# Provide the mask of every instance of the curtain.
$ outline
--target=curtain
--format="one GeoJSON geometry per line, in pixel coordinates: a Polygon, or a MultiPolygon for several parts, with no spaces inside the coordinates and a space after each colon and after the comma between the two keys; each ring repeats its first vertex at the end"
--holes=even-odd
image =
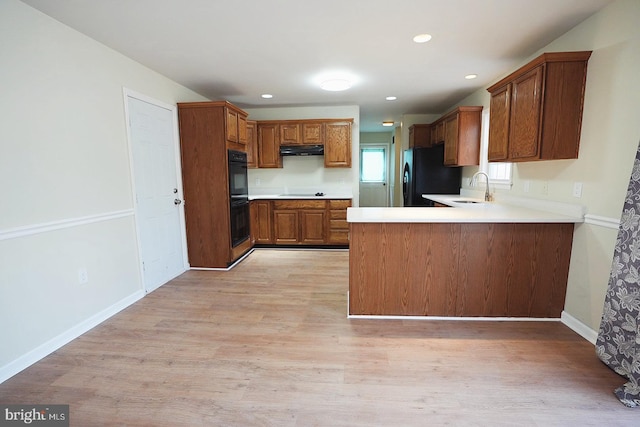
{"type": "Polygon", "coordinates": [[[640,146],[639,144],[621,218],[604,306],[603,314],[596,344],[596,353],[601,360],[617,373],[629,380],[613,392],[624,405],[631,407],[640,407],[640,207],[640,146]]]}

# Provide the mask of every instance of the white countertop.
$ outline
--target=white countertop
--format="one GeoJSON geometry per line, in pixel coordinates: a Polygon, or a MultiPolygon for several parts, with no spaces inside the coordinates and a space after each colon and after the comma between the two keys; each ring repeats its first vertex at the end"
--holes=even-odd
{"type": "Polygon", "coordinates": [[[327,193],[320,196],[316,196],[315,193],[296,193],[292,194],[268,194],[250,195],[248,196],[249,200],[276,200],[280,199],[285,200],[312,199],[330,199],[334,200],[339,199],[352,199],[351,195],[340,194],[336,193],[327,193]]]}
{"type": "Polygon", "coordinates": [[[570,215],[544,210],[544,202],[540,203],[540,209],[529,206],[525,207],[501,202],[486,202],[481,198],[468,197],[457,195],[423,195],[423,197],[450,206],[448,207],[400,207],[378,208],[347,208],[347,221],[354,223],[449,223],[453,222],[476,223],[582,223],[584,219],[583,215],[574,214],[570,215]],[[462,200],[473,201],[478,203],[461,203],[462,200]]]}

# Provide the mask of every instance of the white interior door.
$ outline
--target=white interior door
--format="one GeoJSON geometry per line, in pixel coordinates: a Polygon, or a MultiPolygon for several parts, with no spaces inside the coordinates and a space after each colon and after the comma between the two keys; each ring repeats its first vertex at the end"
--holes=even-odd
{"type": "Polygon", "coordinates": [[[369,144],[360,146],[360,171],[359,194],[359,207],[385,207],[389,205],[388,168],[389,170],[388,146],[383,144],[378,145],[369,144]]]}
{"type": "Polygon", "coordinates": [[[177,172],[177,128],[175,107],[167,106],[131,93],[126,93],[127,117],[129,136],[132,158],[136,213],[136,221],[142,265],[142,274],[146,292],[150,292],[172,279],[186,270],[182,221],[182,193],[177,172]]]}

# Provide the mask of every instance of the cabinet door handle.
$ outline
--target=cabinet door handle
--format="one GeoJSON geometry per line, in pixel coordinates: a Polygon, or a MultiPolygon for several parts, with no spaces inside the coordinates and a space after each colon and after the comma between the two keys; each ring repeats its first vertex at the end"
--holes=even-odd
{"type": "Polygon", "coordinates": [[[182,202],[182,200],[178,199],[174,199],[174,205],[180,205],[182,202]]]}

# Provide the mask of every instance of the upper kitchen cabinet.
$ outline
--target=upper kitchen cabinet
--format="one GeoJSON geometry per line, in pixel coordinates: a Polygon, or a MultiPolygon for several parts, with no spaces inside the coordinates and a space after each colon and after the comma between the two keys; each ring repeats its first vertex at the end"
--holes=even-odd
{"type": "Polygon", "coordinates": [[[445,131],[444,126],[444,120],[438,120],[430,125],[430,144],[431,146],[439,144],[444,142],[444,135],[445,131]]]}
{"type": "MultiPolygon", "coordinates": [[[[225,105],[225,113],[226,121],[225,119],[226,137],[229,144],[238,144],[242,146],[247,145],[247,113],[227,102],[225,105]]],[[[240,149],[244,151],[244,147],[228,147],[231,148],[240,149]]]]}
{"type": "Polygon", "coordinates": [[[258,168],[283,168],[282,159],[280,155],[280,149],[279,124],[276,122],[258,122],[257,128],[258,132],[257,139],[257,146],[258,168]]]}
{"type": "Polygon", "coordinates": [[[302,142],[301,135],[301,125],[298,123],[291,123],[287,122],[279,125],[280,141],[280,145],[297,145],[302,142]]]}
{"type": "Polygon", "coordinates": [[[324,123],[306,120],[287,120],[279,123],[280,143],[282,145],[324,145],[324,123]]]}
{"type": "Polygon", "coordinates": [[[483,106],[462,106],[448,113],[438,120],[436,126],[441,126],[443,130],[444,150],[444,165],[449,166],[461,166],[478,165],[479,161],[481,126],[481,115],[483,106]]]}
{"type": "Polygon", "coordinates": [[[324,123],[321,121],[297,120],[286,120],[284,121],[262,121],[261,124],[276,124],[278,127],[278,141],[281,146],[296,145],[324,145],[324,123]]]}
{"type": "Polygon", "coordinates": [[[320,145],[324,144],[324,124],[320,122],[306,121],[302,123],[302,143],[312,145],[320,145]]]}
{"type": "Polygon", "coordinates": [[[578,157],[587,64],[591,51],[567,52],[544,53],[529,63],[487,89],[491,93],[490,112],[489,145],[488,153],[489,161],[527,161],[561,159],[574,159],[578,157]]]}
{"type": "Polygon", "coordinates": [[[352,120],[344,120],[342,121],[333,121],[325,123],[325,134],[324,163],[325,167],[351,167],[351,156],[352,158],[351,148],[352,120]]]}
{"type": "Polygon", "coordinates": [[[431,126],[428,124],[416,124],[409,127],[409,148],[428,147],[432,146],[431,130],[431,126]]]}
{"type": "Polygon", "coordinates": [[[246,147],[247,157],[247,168],[258,168],[257,139],[257,122],[253,121],[247,121],[247,143],[246,147]]]}
{"type": "Polygon", "coordinates": [[[179,103],[185,113],[189,111],[195,114],[200,114],[205,115],[205,110],[214,111],[220,111],[220,117],[222,117],[222,123],[219,128],[224,130],[223,136],[226,148],[241,151],[246,151],[247,137],[247,120],[248,114],[244,111],[236,106],[226,101],[209,101],[205,102],[201,102],[179,103]]]}

